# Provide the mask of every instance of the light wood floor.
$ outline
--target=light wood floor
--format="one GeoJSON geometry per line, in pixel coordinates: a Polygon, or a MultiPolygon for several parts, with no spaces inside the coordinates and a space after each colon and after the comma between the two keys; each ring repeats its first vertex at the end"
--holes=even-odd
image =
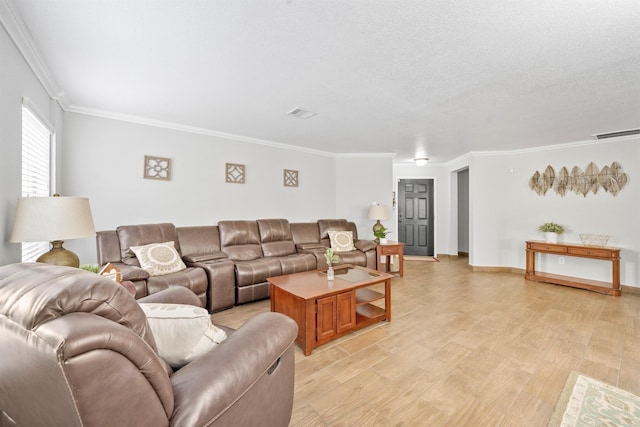
{"type": "MultiPolygon", "coordinates": [[[[640,295],[624,291],[620,298],[554,285],[525,281],[523,275],[503,272],[472,272],[465,258],[445,258],[438,262],[405,261],[405,277],[392,280],[392,321],[377,324],[315,349],[307,358],[296,345],[295,399],[291,426],[546,426],[569,373],[572,369],[640,395],[640,295]]],[[[270,309],[266,300],[237,307],[213,315],[214,322],[238,328],[249,316],[270,309]]]]}

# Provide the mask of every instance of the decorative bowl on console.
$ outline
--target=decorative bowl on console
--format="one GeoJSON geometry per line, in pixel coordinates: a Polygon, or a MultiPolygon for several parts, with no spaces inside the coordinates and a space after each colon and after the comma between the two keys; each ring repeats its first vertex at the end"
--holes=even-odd
{"type": "Polygon", "coordinates": [[[583,244],[587,246],[606,246],[610,236],[609,235],[593,234],[578,234],[583,244]]]}

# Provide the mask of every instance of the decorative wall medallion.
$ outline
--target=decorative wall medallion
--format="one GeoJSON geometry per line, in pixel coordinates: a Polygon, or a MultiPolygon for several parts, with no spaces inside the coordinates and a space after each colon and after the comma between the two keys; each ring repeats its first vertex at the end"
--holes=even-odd
{"type": "Polygon", "coordinates": [[[544,195],[549,188],[553,188],[556,193],[563,197],[569,190],[584,197],[590,192],[596,195],[600,188],[601,188],[615,196],[627,185],[629,179],[627,174],[623,172],[623,168],[619,162],[615,161],[609,166],[604,166],[601,171],[594,162],[590,162],[584,171],[579,166],[574,166],[569,174],[567,167],[562,167],[558,173],[554,171],[553,167],[549,165],[542,174],[538,170],[533,174],[529,180],[529,187],[539,195],[544,195]]]}
{"type": "Polygon", "coordinates": [[[234,183],[245,184],[245,165],[242,164],[226,163],[226,183],[234,183]]]}
{"type": "Polygon", "coordinates": [[[296,170],[290,170],[284,169],[284,176],[283,174],[284,182],[284,186],[287,187],[298,187],[298,171],[296,170]]]}
{"type": "Polygon", "coordinates": [[[171,176],[171,159],[167,158],[152,156],[145,156],[144,161],[144,179],[163,180],[170,180],[171,176]]]}

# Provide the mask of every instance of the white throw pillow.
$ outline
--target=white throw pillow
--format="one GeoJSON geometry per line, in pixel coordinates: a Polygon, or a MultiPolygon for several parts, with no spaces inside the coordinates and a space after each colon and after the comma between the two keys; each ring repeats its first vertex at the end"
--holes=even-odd
{"type": "Polygon", "coordinates": [[[130,248],[135,254],[142,268],[148,272],[150,276],[159,276],[178,272],[187,268],[174,246],[174,241],[162,243],[155,243],[142,246],[132,246],[130,248]]]}
{"type": "Polygon", "coordinates": [[[355,249],[353,242],[353,235],[352,231],[335,231],[331,230],[333,231],[328,231],[330,242],[331,248],[335,249],[335,252],[343,252],[350,251],[355,249]]]}
{"type": "Polygon", "coordinates": [[[212,324],[209,313],[203,308],[191,305],[160,303],[139,303],[140,306],[145,313],[152,333],[155,339],[158,351],[158,355],[174,368],[179,368],[211,350],[227,337],[225,331],[212,324]]]}

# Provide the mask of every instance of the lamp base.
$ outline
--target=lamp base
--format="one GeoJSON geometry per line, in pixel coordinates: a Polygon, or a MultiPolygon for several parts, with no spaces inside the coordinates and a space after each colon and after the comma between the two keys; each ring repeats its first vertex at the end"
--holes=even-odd
{"type": "Polygon", "coordinates": [[[377,220],[377,221],[373,226],[373,228],[374,236],[381,228],[382,230],[383,226],[380,221],[381,220],[377,220]]]}
{"type": "Polygon", "coordinates": [[[63,266],[68,266],[78,268],[79,266],[79,257],[74,253],[62,247],[64,242],[60,240],[50,242],[52,246],[50,251],[45,253],[38,258],[35,262],[39,262],[63,266]]]}

